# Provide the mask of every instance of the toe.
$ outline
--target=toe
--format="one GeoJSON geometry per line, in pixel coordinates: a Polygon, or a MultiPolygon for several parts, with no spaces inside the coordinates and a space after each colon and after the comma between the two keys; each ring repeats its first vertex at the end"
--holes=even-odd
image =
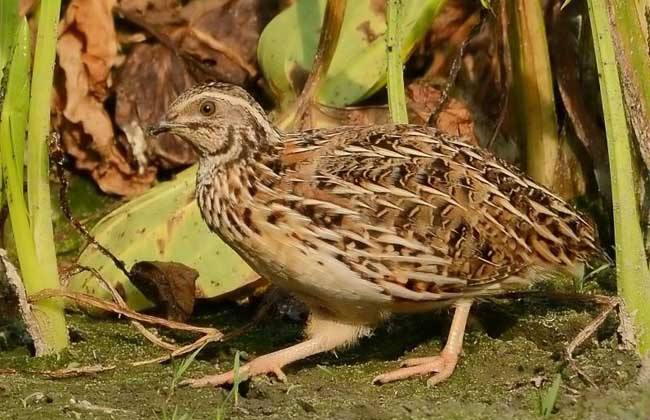
{"type": "Polygon", "coordinates": [[[193,388],[212,387],[224,386],[225,385],[232,384],[234,380],[234,375],[232,371],[217,375],[211,375],[196,379],[191,379],[185,380],[180,383],[181,386],[189,386],[193,388]]]}
{"type": "Polygon", "coordinates": [[[438,356],[435,356],[431,357],[411,358],[403,360],[400,364],[401,367],[405,367],[416,366],[424,364],[429,364],[434,362],[440,357],[438,356]]]}
{"type": "Polygon", "coordinates": [[[435,374],[426,382],[430,386],[437,384],[449,378],[453,372],[459,356],[449,353],[442,352],[439,356],[419,358],[408,359],[402,362],[402,368],[386,373],[379,375],[373,379],[372,384],[383,384],[396,381],[429,374],[435,374]]]}
{"type": "Polygon", "coordinates": [[[285,383],[287,380],[287,378],[283,371],[278,367],[276,367],[272,369],[272,372],[280,382],[285,383]]]}
{"type": "Polygon", "coordinates": [[[384,384],[405,379],[410,378],[414,376],[423,375],[430,372],[429,368],[423,369],[422,366],[413,366],[399,369],[392,371],[379,375],[373,379],[372,384],[384,384]]]}
{"type": "Polygon", "coordinates": [[[432,387],[448,379],[452,374],[454,370],[454,367],[450,367],[452,368],[447,368],[443,369],[436,373],[427,380],[427,385],[428,387],[432,387]]]}

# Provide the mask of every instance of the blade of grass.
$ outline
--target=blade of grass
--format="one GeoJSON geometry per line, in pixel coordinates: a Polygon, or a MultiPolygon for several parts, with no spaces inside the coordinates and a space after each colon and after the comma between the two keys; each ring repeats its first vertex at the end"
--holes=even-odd
{"type": "Polygon", "coordinates": [[[180,364],[174,369],[170,390],[170,396],[172,395],[178,384],[180,380],[185,374],[188,368],[192,365],[196,358],[198,354],[202,351],[205,346],[205,343],[188,356],[184,358],[180,364]]]}
{"type": "Polygon", "coordinates": [[[399,24],[403,5],[401,0],[388,0],[387,9],[387,27],[386,38],[387,60],[387,80],[388,102],[391,118],[394,123],[408,123],[408,118],[404,88],[402,53],[402,36],[399,24]]]}
{"type": "Polygon", "coordinates": [[[242,381],[247,378],[240,376],[240,353],[238,350],[235,354],[233,368],[233,387],[217,409],[215,416],[215,420],[225,420],[227,417],[230,410],[230,403],[233,399],[233,406],[237,407],[238,403],[239,391],[239,387],[242,381]]]}
{"type": "Polygon", "coordinates": [[[559,393],[560,386],[562,382],[560,374],[556,374],[552,383],[550,387],[544,391],[540,392],[539,397],[539,413],[542,418],[547,419],[552,415],[559,393]]]}
{"type": "Polygon", "coordinates": [[[605,119],[611,175],[616,246],[616,267],[619,293],[625,302],[627,311],[632,317],[636,329],[638,349],[644,358],[650,354],[650,307],[647,303],[650,299],[650,275],[645,254],[634,182],[632,144],[627,124],[621,80],[617,69],[615,47],[608,16],[606,0],[589,0],[588,5],[601,87],[601,95],[605,119]]]}

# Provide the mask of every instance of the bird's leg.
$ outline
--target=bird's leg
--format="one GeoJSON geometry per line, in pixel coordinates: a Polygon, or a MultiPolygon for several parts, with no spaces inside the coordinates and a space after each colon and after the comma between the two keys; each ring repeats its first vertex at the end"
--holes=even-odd
{"type": "MultiPolygon", "coordinates": [[[[240,368],[238,374],[243,380],[255,376],[265,374],[274,374],[279,380],[284,381],[286,377],[281,369],[286,365],[310,356],[354,343],[361,336],[366,335],[370,332],[369,328],[361,325],[344,324],[324,317],[317,313],[312,313],[307,330],[309,338],[302,342],[284,349],[261,356],[254,359],[240,368]]],[[[219,386],[234,383],[235,372],[231,371],[226,373],[207,376],[202,378],[183,381],[181,384],[193,387],[219,386]]]]}
{"type": "Polygon", "coordinates": [[[402,364],[402,368],[378,376],[373,379],[373,383],[378,384],[383,384],[416,376],[430,374],[435,374],[428,379],[427,384],[432,386],[449,378],[455,369],[462,348],[463,338],[472,300],[463,299],[457,302],[455,306],[455,311],[448,337],[447,342],[440,354],[432,357],[414,358],[405,360],[402,364]]]}

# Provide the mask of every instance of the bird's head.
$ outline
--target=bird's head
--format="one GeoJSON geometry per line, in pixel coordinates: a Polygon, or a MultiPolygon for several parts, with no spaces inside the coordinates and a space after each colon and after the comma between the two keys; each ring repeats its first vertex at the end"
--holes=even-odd
{"type": "Polygon", "coordinates": [[[259,147],[261,143],[268,143],[277,141],[279,134],[270,122],[261,106],[243,89],[237,86],[224,83],[211,82],[193,87],[179,95],[170,105],[163,118],[148,130],[151,135],[166,133],[175,134],[192,145],[202,157],[223,155],[235,158],[250,149],[259,147]]]}

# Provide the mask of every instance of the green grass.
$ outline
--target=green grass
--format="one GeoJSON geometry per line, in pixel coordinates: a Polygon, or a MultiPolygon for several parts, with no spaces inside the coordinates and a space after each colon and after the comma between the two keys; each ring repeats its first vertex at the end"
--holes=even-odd
{"type": "Polygon", "coordinates": [[[239,390],[240,383],[246,378],[242,378],[240,374],[240,353],[238,350],[235,355],[233,367],[234,379],[232,388],[224,400],[219,406],[215,415],[215,420],[226,420],[229,412],[234,405],[235,408],[238,404],[239,390]]]}
{"type": "Polygon", "coordinates": [[[545,419],[551,416],[557,400],[562,379],[560,374],[556,374],[554,378],[553,382],[549,388],[544,391],[540,392],[538,397],[539,411],[540,416],[545,419]]]}

